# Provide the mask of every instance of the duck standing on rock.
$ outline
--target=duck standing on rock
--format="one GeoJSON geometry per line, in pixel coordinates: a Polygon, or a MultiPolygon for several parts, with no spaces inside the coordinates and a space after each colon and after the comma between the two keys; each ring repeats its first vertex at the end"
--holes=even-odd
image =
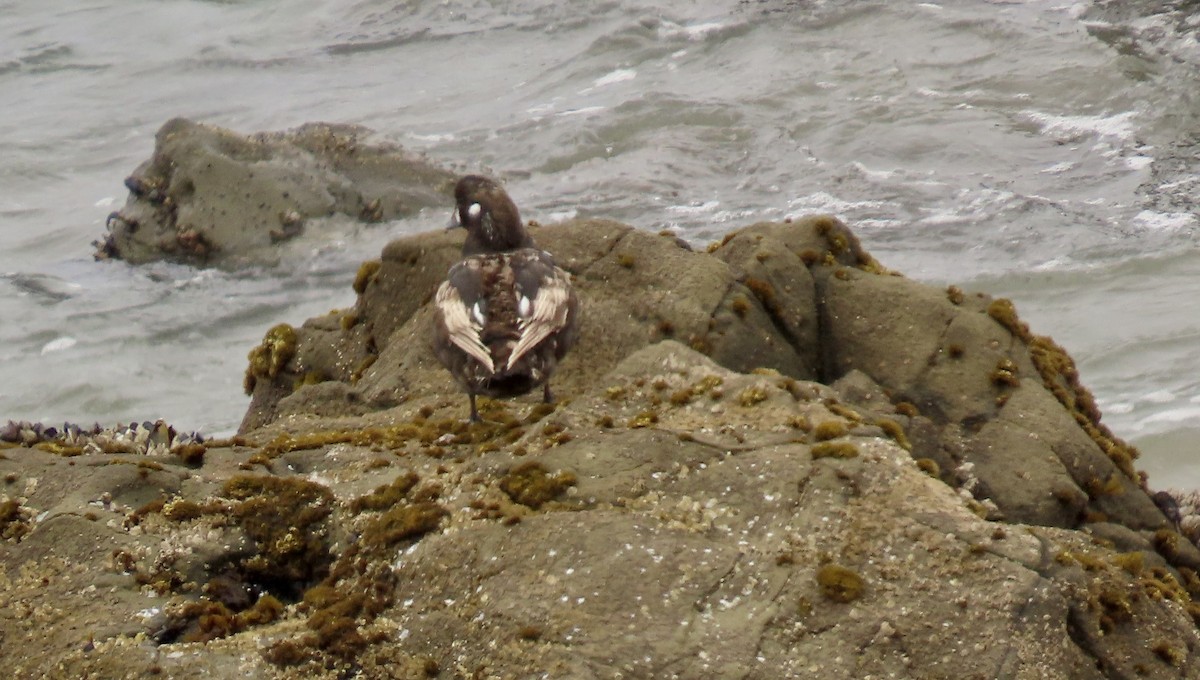
{"type": "Polygon", "coordinates": [[[439,286],[435,297],[433,349],[436,355],[470,396],[470,421],[479,421],[475,395],[513,398],[543,386],[543,400],[549,404],[552,398],[548,381],[555,368],[579,336],[579,301],[571,285],[569,275],[555,264],[549,253],[538,249],[522,223],[516,205],[500,186],[488,178],[473,175],[460,178],[455,188],[456,207],[452,227],[462,226],[467,231],[462,260],[451,267],[446,281],[439,286]]]}

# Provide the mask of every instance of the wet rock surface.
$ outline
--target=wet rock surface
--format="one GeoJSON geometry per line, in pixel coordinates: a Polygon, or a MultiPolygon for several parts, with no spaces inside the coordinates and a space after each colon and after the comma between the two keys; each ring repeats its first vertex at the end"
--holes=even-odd
{"type": "Polygon", "coordinates": [[[585,309],[581,341],[556,374],[554,407],[530,398],[480,404],[484,423],[466,424],[466,400],[428,350],[428,298],[458,254],[461,235],[435,233],[395,241],[358,273],[356,306],[293,327],[273,328],[251,353],[246,385],[253,398],[239,437],[112,453],[12,434],[0,452],[5,504],[0,510],[0,640],[17,677],[420,677],[867,677],[1158,678],[1195,676],[1200,554],[1153,500],[1133,467],[1131,448],[1107,431],[1065,352],[1025,327],[1007,301],[913,283],[875,263],[840,222],[826,217],[747,227],[703,253],[611,221],[578,221],[533,229],[534,236],[573,277],[585,309]],[[184,456],[174,448],[200,445],[204,455],[184,456]]]}
{"type": "Polygon", "coordinates": [[[445,205],[455,178],[447,171],[396,145],[378,141],[373,131],[359,126],[311,123],[289,131],[245,135],[179,118],[166,122],[156,135],[155,152],[124,181],[130,193],[125,206],[108,218],[108,233],[95,243],[97,258],[119,258],[136,264],[161,259],[193,264],[232,267],[275,262],[279,244],[303,237],[307,230],[320,229],[321,220],[339,214],[368,224],[413,214],[424,207],[445,205]]]}

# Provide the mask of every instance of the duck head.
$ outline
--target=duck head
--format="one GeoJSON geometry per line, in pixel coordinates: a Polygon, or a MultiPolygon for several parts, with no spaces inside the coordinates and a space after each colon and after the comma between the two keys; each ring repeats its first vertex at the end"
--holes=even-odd
{"type": "Polygon", "coordinates": [[[532,239],[525,229],[516,206],[506,192],[493,180],[482,176],[470,175],[462,178],[456,183],[455,192],[456,207],[450,227],[464,227],[468,233],[463,249],[463,256],[487,253],[505,252],[522,248],[535,247],[532,239]]]}

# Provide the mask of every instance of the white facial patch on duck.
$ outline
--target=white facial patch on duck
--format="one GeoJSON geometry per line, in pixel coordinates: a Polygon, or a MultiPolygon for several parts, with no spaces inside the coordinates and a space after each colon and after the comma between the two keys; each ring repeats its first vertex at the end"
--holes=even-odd
{"type": "Polygon", "coordinates": [[[521,295],[518,304],[518,314],[520,318],[520,322],[523,324],[530,315],[532,308],[532,302],[527,296],[521,295]]]}
{"type": "Polygon", "coordinates": [[[472,317],[479,325],[481,328],[487,322],[482,307],[481,301],[477,301],[472,308],[472,317]]]}
{"type": "Polygon", "coordinates": [[[467,213],[470,218],[474,219],[479,217],[482,211],[482,206],[478,203],[473,203],[467,208],[467,213]]]}

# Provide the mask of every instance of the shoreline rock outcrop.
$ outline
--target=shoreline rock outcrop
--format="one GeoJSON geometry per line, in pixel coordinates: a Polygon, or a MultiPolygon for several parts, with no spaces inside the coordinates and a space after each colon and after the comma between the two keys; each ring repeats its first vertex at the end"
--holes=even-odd
{"type": "Polygon", "coordinates": [[[165,123],[156,134],[154,153],[124,181],[130,193],[125,206],[108,217],[106,234],[94,243],[97,259],[118,258],[136,264],[162,259],[204,266],[235,267],[276,262],[279,244],[296,239],[322,219],[338,215],[369,224],[411,215],[426,207],[443,207],[449,199],[455,177],[448,171],[396,145],[377,141],[372,130],[355,125],[311,123],[289,131],[246,135],[177,117],[165,123]]]}
{"type": "Polygon", "coordinates": [[[1023,325],[1008,301],[917,284],[884,269],[835,218],[747,226],[701,253],[671,238],[596,219],[533,228],[534,236],[572,276],[585,310],[580,342],[556,374],[557,406],[526,399],[482,402],[483,423],[462,422],[462,396],[428,349],[429,297],[459,253],[461,234],[432,233],[396,240],[357,273],[355,307],[271,331],[251,354],[245,380],[251,403],[238,437],[142,453],[23,438],[0,449],[5,499],[0,509],[0,634],[5,665],[26,676],[298,677],[657,677],[1168,678],[1200,674],[1200,553],[1159,508],[1131,464],[1134,451],[1106,430],[1067,353],[1023,325]]]}

